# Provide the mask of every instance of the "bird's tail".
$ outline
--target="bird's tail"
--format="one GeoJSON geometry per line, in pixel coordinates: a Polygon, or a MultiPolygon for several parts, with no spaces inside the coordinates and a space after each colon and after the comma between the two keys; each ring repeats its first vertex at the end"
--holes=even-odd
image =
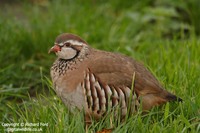
{"type": "Polygon", "coordinates": [[[147,94],[142,97],[142,106],[143,110],[148,110],[152,108],[154,106],[160,105],[170,101],[176,101],[181,102],[182,100],[182,99],[169,92],[165,90],[164,89],[161,93],[153,94],[147,94]]]}
{"type": "Polygon", "coordinates": [[[169,101],[173,101],[182,102],[183,100],[179,97],[178,97],[175,95],[168,92],[167,91],[167,96],[166,94],[165,99],[167,99],[169,101]]]}

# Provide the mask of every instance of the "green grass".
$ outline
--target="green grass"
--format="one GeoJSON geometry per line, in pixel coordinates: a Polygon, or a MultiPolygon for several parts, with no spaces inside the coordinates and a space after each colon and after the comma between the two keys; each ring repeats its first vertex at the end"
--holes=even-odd
{"type": "Polygon", "coordinates": [[[41,4],[32,4],[26,1],[22,3],[16,2],[9,4],[4,3],[0,10],[0,112],[0,132],[4,132],[5,128],[1,123],[48,123],[48,126],[41,126],[43,132],[84,132],[83,113],[78,111],[73,113],[69,112],[60,99],[56,96],[51,84],[49,70],[56,57],[47,53],[49,48],[51,48],[57,35],[64,32],[68,32],[77,34],[86,40],[92,47],[104,50],[123,53],[136,59],[144,63],[144,65],[150,69],[163,85],[168,90],[185,100],[181,103],[169,103],[162,107],[153,109],[147,114],[142,116],[140,111],[122,123],[110,114],[105,118],[98,122],[94,122],[88,131],[97,131],[106,128],[114,127],[114,132],[150,132],[154,133],[161,132],[166,133],[171,132],[175,133],[180,132],[200,132],[200,57],[199,18],[199,8],[195,8],[199,1],[194,0],[190,1],[188,5],[180,0],[177,2],[159,1],[143,0],[142,2],[134,1],[121,2],[119,1],[93,1],[81,3],[81,0],[71,1],[52,1],[41,4]]]}

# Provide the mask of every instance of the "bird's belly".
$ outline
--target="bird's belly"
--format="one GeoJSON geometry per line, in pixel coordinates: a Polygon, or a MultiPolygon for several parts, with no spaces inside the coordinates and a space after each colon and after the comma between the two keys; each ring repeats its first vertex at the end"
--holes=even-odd
{"type": "Polygon", "coordinates": [[[86,106],[85,103],[85,98],[83,93],[83,89],[82,89],[80,84],[79,84],[74,91],[66,93],[64,89],[59,87],[59,89],[55,89],[60,91],[56,91],[57,95],[59,95],[64,103],[70,111],[72,111],[77,108],[77,109],[81,110],[86,106]]]}

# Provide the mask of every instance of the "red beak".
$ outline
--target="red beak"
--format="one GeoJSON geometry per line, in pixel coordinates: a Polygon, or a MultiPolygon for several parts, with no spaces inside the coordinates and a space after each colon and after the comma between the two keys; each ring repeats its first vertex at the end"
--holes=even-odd
{"type": "Polygon", "coordinates": [[[59,45],[57,44],[55,44],[48,52],[48,53],[61,51],[61,49],[59,45]]]}

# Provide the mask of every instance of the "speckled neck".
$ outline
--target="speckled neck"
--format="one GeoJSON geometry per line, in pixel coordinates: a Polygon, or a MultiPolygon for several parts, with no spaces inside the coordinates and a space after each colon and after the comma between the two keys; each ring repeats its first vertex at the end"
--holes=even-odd
{"type": "Polygon", "coordinates": [[[75,58],[67,60],[59,58],[54,62],[52,67],[51,69],[60,75],[64,75],[66,72],[67,71],[76,69],[78,67],[76,67],[78,63],[80,63],[89,55],[89,51],[90,51],[88,47],[84,47],[81,52],[79,52],[77,56],[75,58]]]}

